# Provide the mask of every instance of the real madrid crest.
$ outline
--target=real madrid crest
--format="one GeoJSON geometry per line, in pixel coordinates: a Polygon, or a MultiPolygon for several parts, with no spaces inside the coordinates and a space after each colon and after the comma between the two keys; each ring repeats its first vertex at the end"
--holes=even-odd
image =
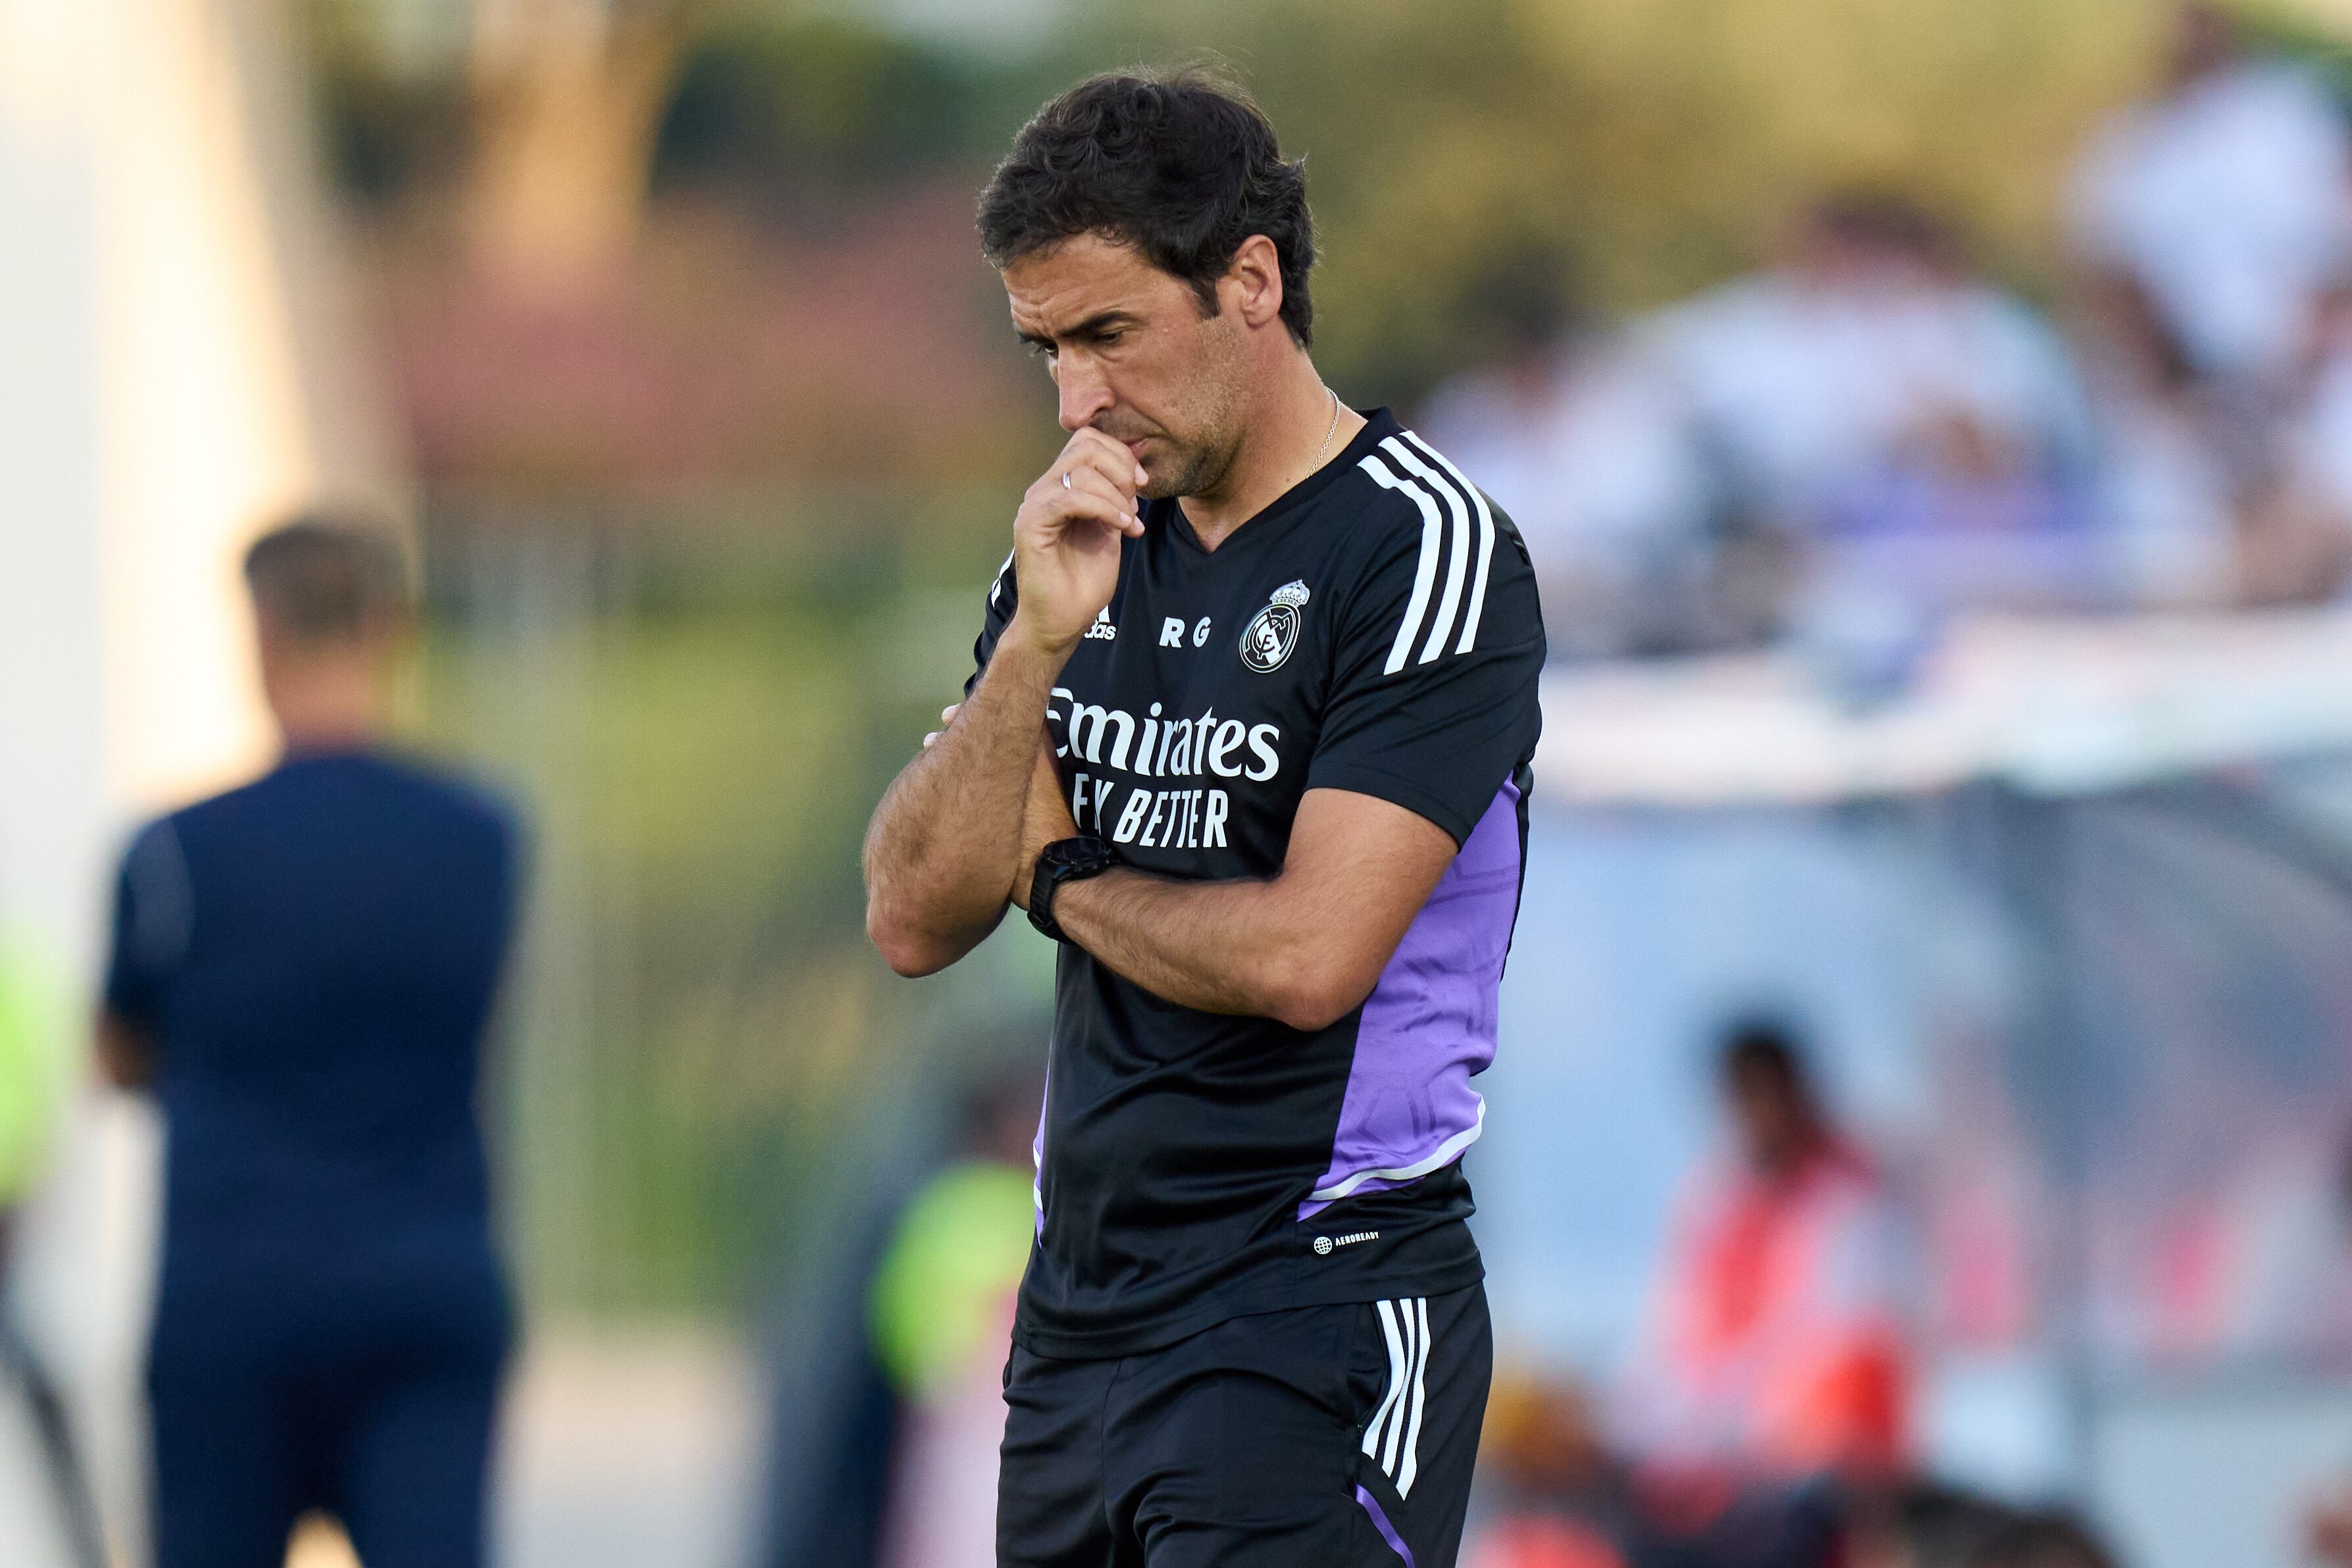
{"type": "Polygon", "coordinates": [[[1260,673],[1270,673],[1285,664],[1298,642],[1303,608],[1312,595],[1302,580],[1294,580],[1274,591],[1269,602],[1245,625],[1240,640],[1240,658],[1248,668],[1260,673]]]}

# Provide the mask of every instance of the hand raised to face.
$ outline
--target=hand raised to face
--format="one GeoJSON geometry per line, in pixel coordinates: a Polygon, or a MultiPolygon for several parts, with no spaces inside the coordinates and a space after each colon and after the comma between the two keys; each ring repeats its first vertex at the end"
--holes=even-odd
{"type": "Polygon", "coordinates": [[[1075,646],[1116,590],[1123,539],[1142,537],[1136,496],[1147,475],[1130,450],[1122,443],[1090,426],[1074,433],[1054,465],[1029,487],[1014,522],[1014,558],[1019,605],[1008,637],[1018,632],[1042,651],[1061,657],[1075,646]]]}

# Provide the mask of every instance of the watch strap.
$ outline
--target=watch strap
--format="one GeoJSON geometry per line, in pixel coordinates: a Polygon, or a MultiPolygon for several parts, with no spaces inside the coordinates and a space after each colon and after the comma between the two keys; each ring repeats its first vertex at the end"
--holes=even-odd
{"type": "Polygon", "coordinates": [[[1034,928],[1059,943],[1069,940],[1052,914],[1055,894],[1064,883],[1097,876],[1118,863],[1116,851],[1108,841],[1089,835],[1058,841],[1046,846],[1038,857],[1032,878],[1027,915],[1034,928]]]}

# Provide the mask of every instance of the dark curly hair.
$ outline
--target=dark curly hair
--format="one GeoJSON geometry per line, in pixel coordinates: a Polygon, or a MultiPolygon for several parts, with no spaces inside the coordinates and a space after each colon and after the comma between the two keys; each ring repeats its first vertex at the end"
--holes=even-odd
{"type": "Polygon", "coordinates": [[[1200,68],[1165,74],[1122,71],[1091,77],[1052,99],[1020,132],[981,197],[979,225],[983,253],[997,269],[1082,234],[1097,234],[1132,246],[1154,266],[1192,287],[1204,315],[1215,313],[1215,286],[1247,237],[1264,234],[1276,248],[1284,290],[1280,317],[1299,346],[1311,343],[1312,307],[1307,280],[1315,257],[1312,221],[1306,200],[1304,162],[1283,159],[1272,124],[1242,89],[1200,68]]]}

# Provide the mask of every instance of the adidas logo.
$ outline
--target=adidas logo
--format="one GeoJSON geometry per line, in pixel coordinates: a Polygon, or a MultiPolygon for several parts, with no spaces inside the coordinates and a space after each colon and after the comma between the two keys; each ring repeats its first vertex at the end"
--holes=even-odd
{"type": "Polygon", "coordinates": [[[1105,606],[1098,613],[1095,621],[1085,634],[1085,640],[1116,640],[1117,629],[1110,620],[1108,607],[1105,606]]]}

